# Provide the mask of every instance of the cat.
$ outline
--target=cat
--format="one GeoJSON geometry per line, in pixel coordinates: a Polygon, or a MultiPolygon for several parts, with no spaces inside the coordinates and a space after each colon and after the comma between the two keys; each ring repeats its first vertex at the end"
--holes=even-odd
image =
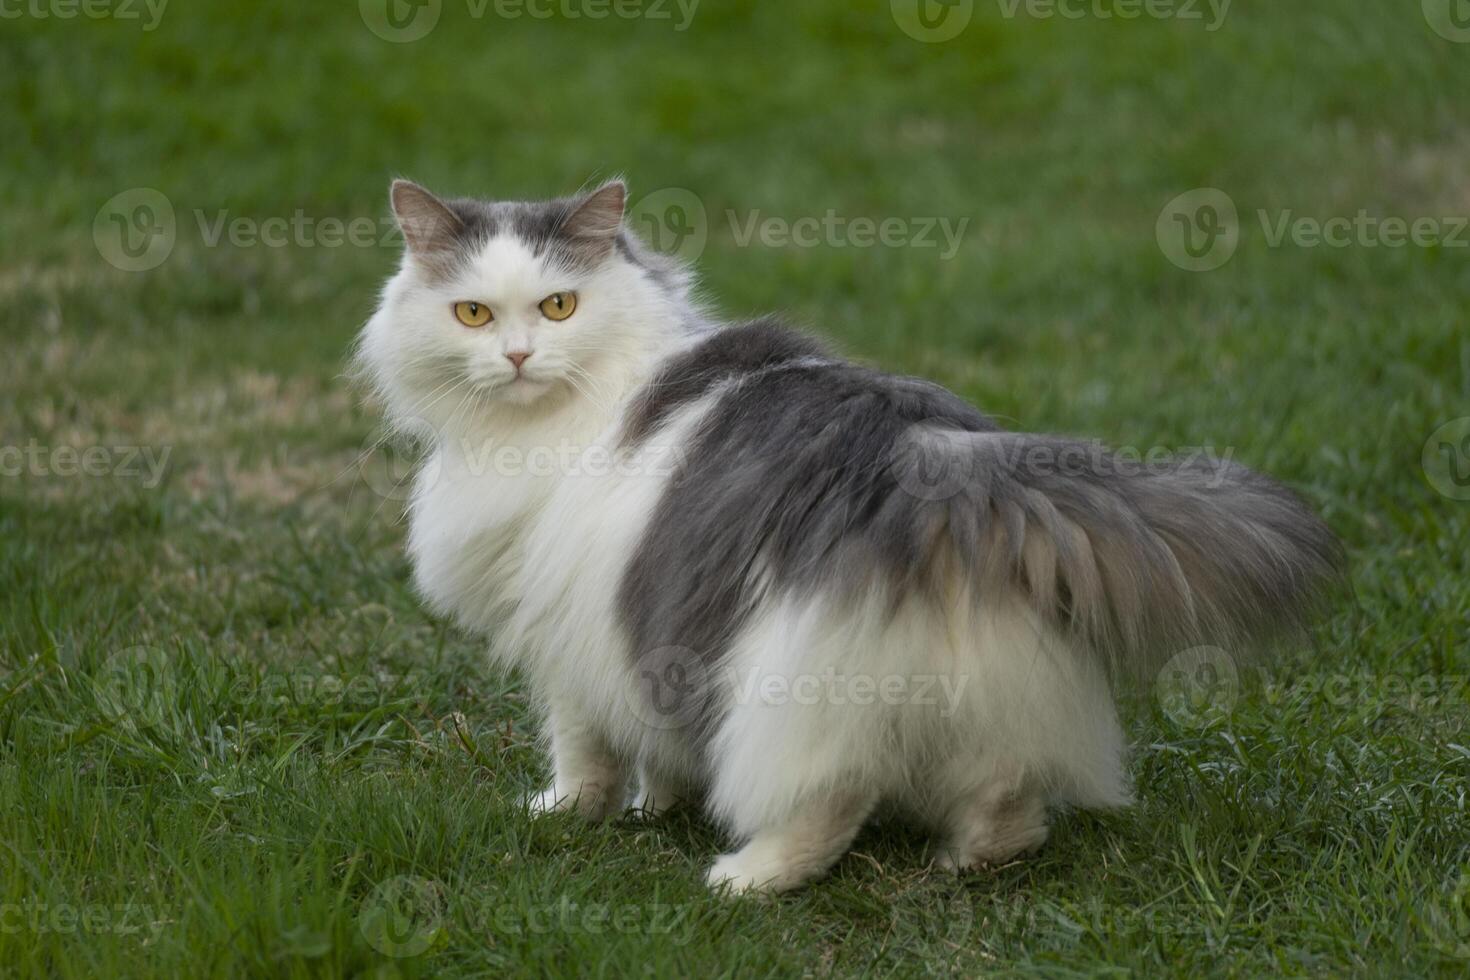
{"type": "Polygon", "coordinates": [[[958,870],[993,865],[1040,848],[1048,834],[1048,807],[1121,808],[1133,798],[1113,689],[1120,679],[1200,643],[1246,651],[1303,625],[1341,565],[1341,549],[1328,527],[1288,489],[1231,461],[1187,458],[1144,464],[1092,442],[1010,432],[939,385],[858,366],[774,317],[723,324],[697,298],[690,268],[644,244],[627,226],[622,181],[543,203],[446,200],[401,179],[389,195],[407,247],[356,347],[355,360],[396,428],[426,434],[427,454],[410,493],[408,544],[417,588],[433,610],[490,639],[492,657],[520,669],[542,711],[555,777],[527,802],[537,812],[571,810],[595,821],[629,809],[646,818],[685,802],[703,807],[740,845],[710,867],[707,883],[728,892],[791,890],[827,872],[881,806],[935,835],[937,864],[958,870]]]}

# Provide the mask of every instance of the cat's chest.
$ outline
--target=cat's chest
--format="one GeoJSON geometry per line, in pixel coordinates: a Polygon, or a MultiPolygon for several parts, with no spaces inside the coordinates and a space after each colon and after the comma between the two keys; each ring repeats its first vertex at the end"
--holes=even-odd
{"type": "Polygon", "coordinates": [[[524,536],[554,491],[555,481],[548,475],[465,466],[461,460],[437,458],[429,460],[418,475],[411,504],[408,548],[418,588],[437,611],[452,616],[470,629],[488,630],[504,618],[518,597],[524,536]]]}

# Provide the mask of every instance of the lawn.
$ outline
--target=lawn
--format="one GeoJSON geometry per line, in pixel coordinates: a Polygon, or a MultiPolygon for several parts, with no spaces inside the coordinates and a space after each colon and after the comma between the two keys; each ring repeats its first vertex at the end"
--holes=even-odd
{"type": "Polygon", "coordinates": [[[1470,234],[1470,35],[1448,0],[1248,2],[1125,19],[1122,0],[1050,5],[992,0],[941,7],[880,0],[620,6],[568,1],[555,8],[444,0],[434,29],[412,42],[373,2],[156,4],[26,0],[0,19],[0,339],[0,975],[18,977],[668,975],[1463,975],[1470,966],[1470,234]],[[780,900],[722,900],[705,893],[700,874],[726,842],[695,814],[586,827],[571,817],[529,818],[517,801],[547,778],[526,693],[487,665],[481,645],[420,608],[403,554],[402,455],[375,447],[375,416],[343,376],[348,348],[399,252],[385,222],[388,180],[404,174],[450,194],[553,196],[614,172],[628,176],[640,228],[698,259],[709,299],[731,317],[782,309],[863,361],[939,380],[1014,427],[1088,435],[1133,448],[1209,446],[1285,479],[1320,509],[1347,544],[1350,578],[1311,635],[1262,661],[1233,650],[1188,657],[1125,696],[1139,804],[1120,814],[1057,813],[1049,846],[1036,858],[960,878],[927,867],[923,840],[899,827],[870,829],[826,881],[780,900]]]}

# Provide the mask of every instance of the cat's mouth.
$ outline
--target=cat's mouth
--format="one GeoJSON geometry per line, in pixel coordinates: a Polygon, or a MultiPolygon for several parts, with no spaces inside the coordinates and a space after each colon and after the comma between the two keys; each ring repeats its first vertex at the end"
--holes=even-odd
{"type": "Polygon", "coordinates": [[[550,391],[553,386],[552,382],[545,379],[530,376],[521,371],[513,377],[497,385],[493,389],[497,397],[518,404],[527,404],[537,400],[550,391]]]}

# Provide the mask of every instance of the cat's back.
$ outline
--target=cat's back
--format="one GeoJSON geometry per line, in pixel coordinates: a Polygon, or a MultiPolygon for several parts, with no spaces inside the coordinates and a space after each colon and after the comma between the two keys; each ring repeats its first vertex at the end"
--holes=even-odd
{"type": "Polygon", "coordinates": [[[907,568],[926,563],[940,504],[926,498],[924,486],[907,486],[905,476],[917,472],[905,455],[919,431],[995,432],[996,423],[940,385],[859,366],[831,352],[824,344],[768,318],[720,330],[668,361],[631,405],[624,423],[623,442],[631,447],[660,440],[677,425],[685,426],[677,477],[667,484],[623,576],[620,606],[636,650],[675,643],[716,650],[737,630],[755,596],[765,589],[809,588],[883,569],[902,576],[907,568]]]}

